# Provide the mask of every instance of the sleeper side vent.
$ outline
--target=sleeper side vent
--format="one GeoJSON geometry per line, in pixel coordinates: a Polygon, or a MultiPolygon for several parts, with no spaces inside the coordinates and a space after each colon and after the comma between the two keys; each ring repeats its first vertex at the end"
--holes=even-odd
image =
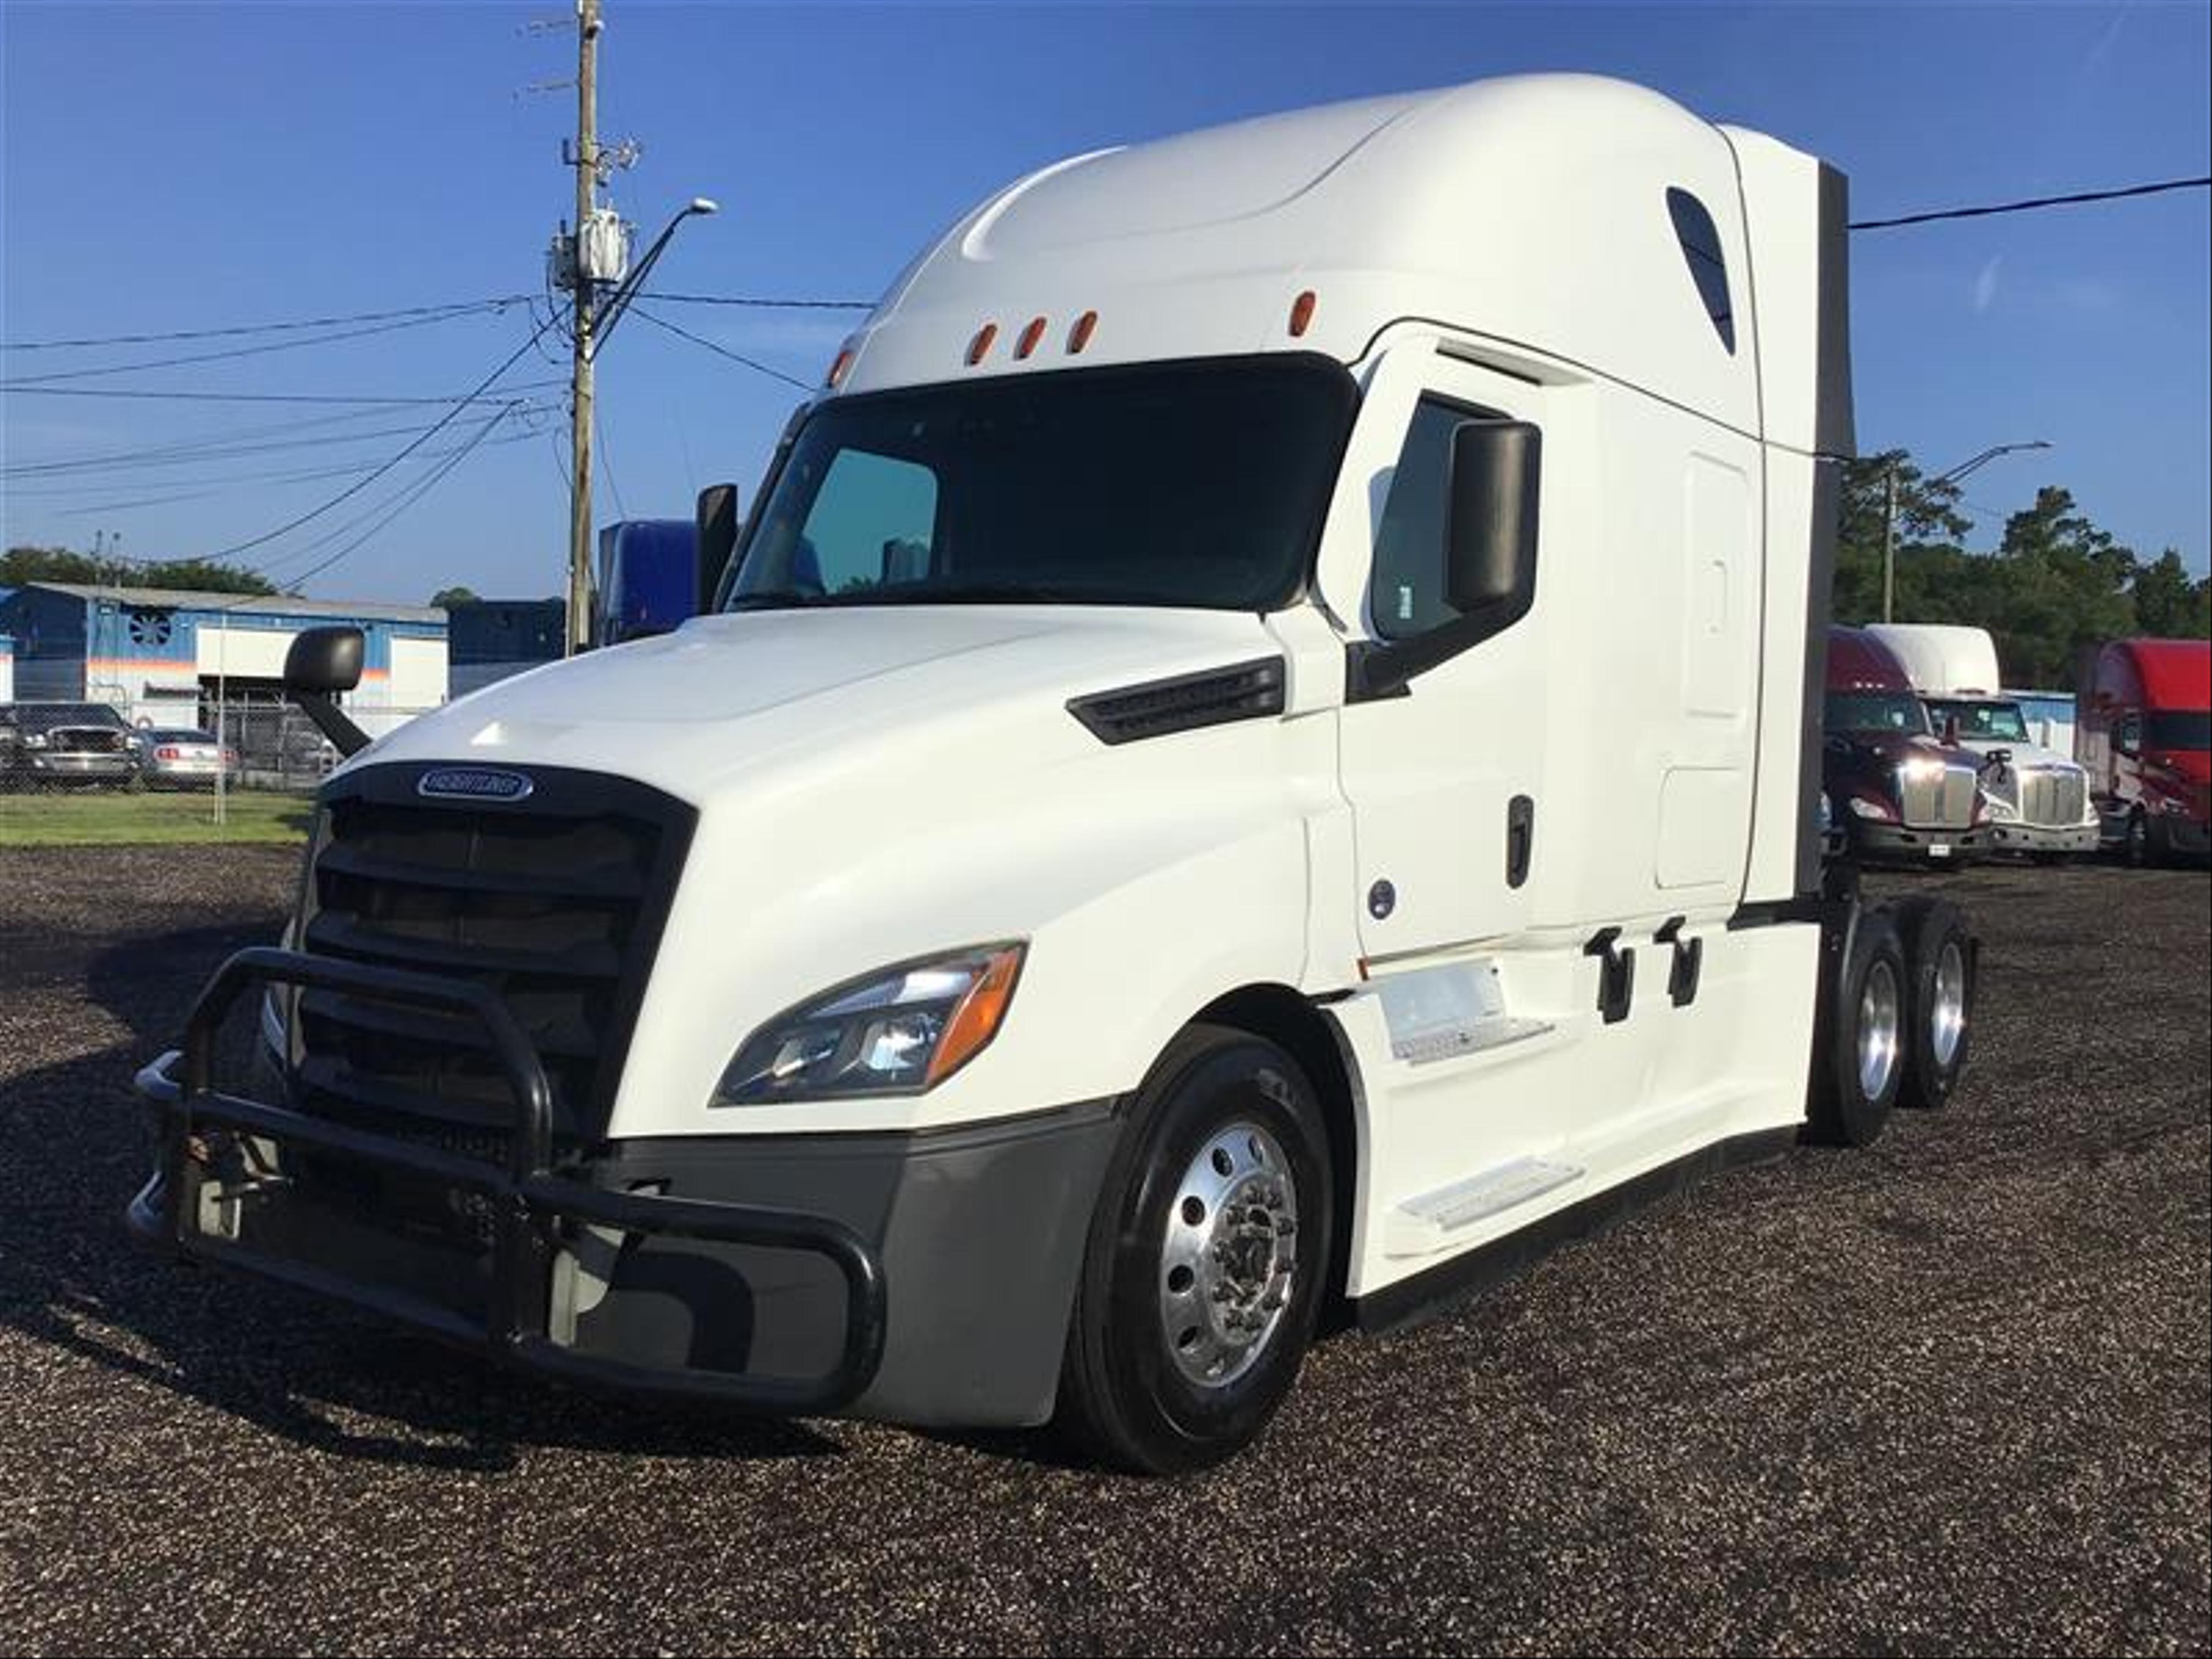
{"type": "Polygon", "coordinates": [[[1073,699],[1066,704],[1070,713],[1103,742],[1112,745],[1244,720],[1281,715],[1285,709],[1285,672],[1282,659],[1270,658],[1232,666],[1179,676],[1073,699]]]}

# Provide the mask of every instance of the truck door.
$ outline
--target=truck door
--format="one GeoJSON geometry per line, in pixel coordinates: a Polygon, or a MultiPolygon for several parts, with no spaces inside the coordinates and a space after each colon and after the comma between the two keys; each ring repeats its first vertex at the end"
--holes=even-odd
{"type": "Polygon", "coordinates": [[[1545,686],[1540,509],[1535,603],[1490,631],[1455,611],[1445,594],[1446,495],[1455,433],[1467,422],[1522,421],[1541,427],[1543,389],[1449,357],[1423,342],[1398,349],[1376,367],[1347,459],[1347,501],[1365,511],[1364,581],[1342,544],[1355,539],[1334,514],[1323,577],[1333,605],[1366,640],[1393,645],[1420,641],[1458,647],[1395,693],[1349,696],[1341,718],[1340,774],[1355,823],[1358,921],[1363,950],[1371,959],[1404,956],[1518,932],[1531,915],[1530,880],[1547,831],[1540,781],[1544,744],[1532,737],[1545,686]]]}

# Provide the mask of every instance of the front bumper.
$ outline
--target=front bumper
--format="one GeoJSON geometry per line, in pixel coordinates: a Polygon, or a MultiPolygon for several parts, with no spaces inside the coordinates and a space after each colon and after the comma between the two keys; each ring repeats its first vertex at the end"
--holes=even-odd
{"type": "Polygon", "coordinates": [[[2102,844],[2100,827],[2097,823],[2063,827],[2039,825],[1994,819],[1987,829],[1989,851],[2038,854],[2092,854],[2098,851],[2102,844]]]}
{"type": "Polygon", "coordinates": [[[502,1002],[482,986],[277,950],[253,950],[227,962],[193,1008],[182,1054],[164,1055],[138,1078],[161,1123],[160,1164],[130,1212],[134,1231],[191,1256],[302,1286],[520,1368],[629,1394],[713,1400],[744,1409],[794,1414],[846,1412],[921,1425],[1031,1425],[1049,1417],[1088,1219],[1119,1121],[1112,1102],[926,1135],[738,1136],[610,1143],[554,1164],[544,1069],[502,1002]],[[484,1025],[523,1111],[505,1166],[213,1090],[209,1075],[216,1026],[249,986],[263,981],[322,987],[471,1014],[484,1025]]]}
{"type": "Polygon", "coordinates": [[[1952,867],[1973,862],[1984,854],[1990,842],[1987,826],[1963,831],[1915,830],[1892,823],[1853,817],[1845,828],[1850,855],[1858,862],[1952,867]]]}
{"type": "Polygon", "coordinates": [[[33,777],[55,781],[126,781],[138,775],[139,763],[135,755],[46,750],[32,752],[21,764],[24,771],[33,777]]]}

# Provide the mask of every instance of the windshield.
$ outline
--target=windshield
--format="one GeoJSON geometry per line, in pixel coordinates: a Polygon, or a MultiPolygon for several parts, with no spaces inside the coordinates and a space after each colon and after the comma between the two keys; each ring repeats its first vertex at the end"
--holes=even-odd
{"type": "Polygon", "coordinates": [[[1865,690],[1829,693],[1826,699],[1826,726],[1832,732],[1887,732],[1924,734],[1929,730],[1921,701],[1911,692],[1865,690]]]}
{"type": "Polygon", "coordinates": [[[1957,720],[1960,738],[1967,740],[1996,739],[2026,743],[2030,738],[2022,712],[2016,703],[1930,699],[1928,708],[1937,730],[1945,730],[1951,720],[1957,720]]]}
{"type": "Polygon", "coordinates": [[[2156,750],[2203,752],[2212,748],[2212,711],[2160,710],[2146,713],[2143,726],[2143,747],[2156,750]]]}
{"type": "Polygon", "coordinates": [[[15,717],[21,730],[43,733],[61,727],[88,726],[128,730],[127,724],[117,711],[105,704],[81,703],[74,704],[32,704],[18,706],[15,717]]]}
{"type": "Polygon", "coordinates": [[[1043,601],[1267,611],[1289,603],[1299,591],[1352,421],[1356,391],[1342,367],[1315,358],[1279,356],[1013,376],[830,401],[806,419],[761,511],[724,608],[1043,601]]]}

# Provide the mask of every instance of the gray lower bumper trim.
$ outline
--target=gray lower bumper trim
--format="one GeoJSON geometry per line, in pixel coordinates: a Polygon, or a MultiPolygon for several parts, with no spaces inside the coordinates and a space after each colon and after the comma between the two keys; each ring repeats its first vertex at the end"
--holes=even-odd
{"type": "MultiPolygon", "coordinates": [[[[802,1212],[843,1221],[877,1250],[882,1262],[889,1322],[880,1369],[851,1413],[921,1425],[1025,1426],[1046,1421],[1053,1408],[1073,1292],[1100,1182],[1120,1124],[1116,1101],[1096,1101],[1005,1122],[927,1133],[686,1138],[617,1142],[598,1163],[593,1179],[610,1188],[802,1212]]],[[[611,1266],[605,1295],[577,1314],[576,1348],[635,1363],[807,1372],[836,1345],[843,1317],[842,1289],[821,1264],[788,1252],[763,1252],[670,1237],[629,1246],[611,1266]]]]}

